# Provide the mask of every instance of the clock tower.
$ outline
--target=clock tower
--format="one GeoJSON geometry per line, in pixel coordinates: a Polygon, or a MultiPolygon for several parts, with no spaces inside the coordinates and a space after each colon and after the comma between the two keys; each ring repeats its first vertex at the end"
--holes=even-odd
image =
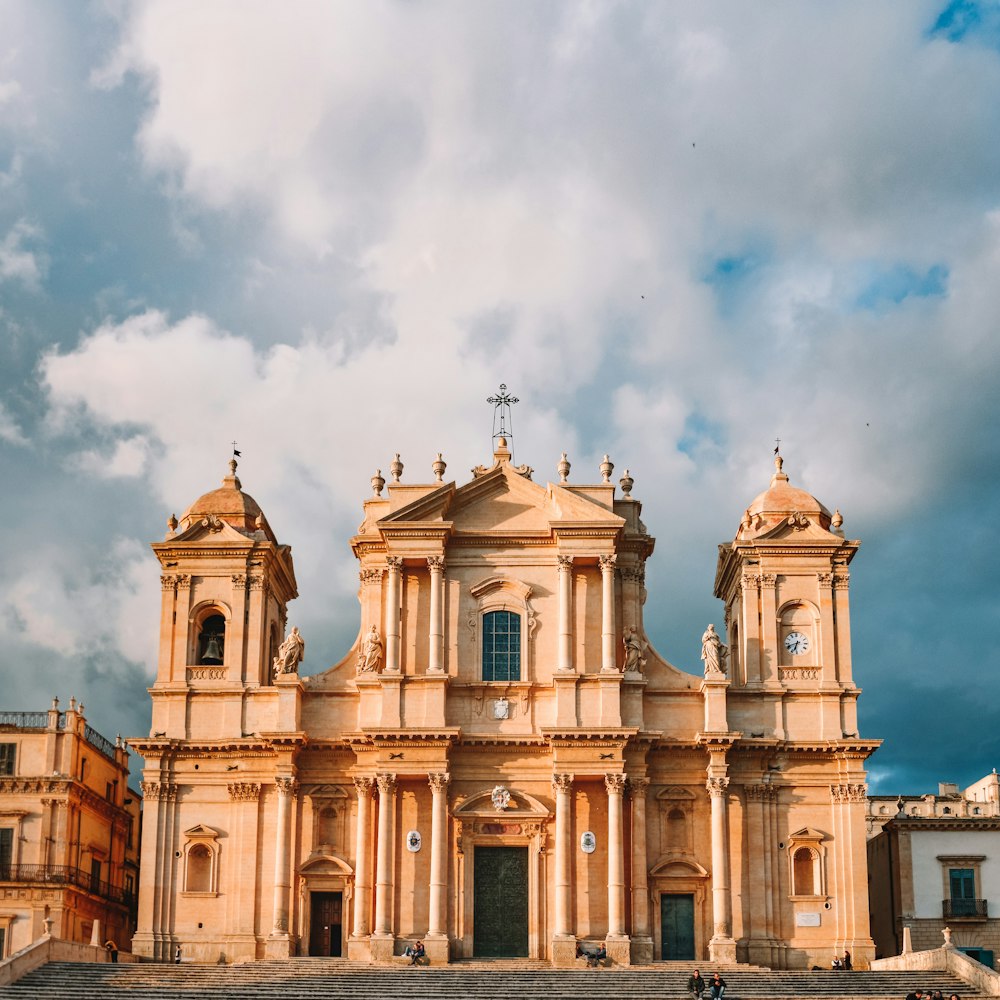
{"type": "Polygon", "coordinates": [[[840,739],[858,734],[856,704],[859,691],[852,679],[849,606],[849,565],[861,543],[845,539],[839,511],[832,513],[812,495],[791,485],[778,454],[770,486],[753,500],[744,514],[733,542],[720,546],[714,594],[724,601],[732,696],[752,695],[754,721],[747,717],[747,726],[780,739],[840,739]]]}

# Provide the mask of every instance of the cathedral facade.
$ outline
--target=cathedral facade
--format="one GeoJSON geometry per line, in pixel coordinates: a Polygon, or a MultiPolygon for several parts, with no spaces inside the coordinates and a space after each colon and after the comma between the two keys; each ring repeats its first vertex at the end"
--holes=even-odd
{"type": "Polygon", "coordinates": [[[474,956],[524,956],[572,965],[578,948],[604,943],[612,961],[637,964],[663,959],[755,963],[776,968],[828,967],[832,956],[850,950],[859,968],[873,956],[867,901],[865,761],[879,741],[859,739],[851,658],[848,567],[858,548],[819,500],[790,485],[779,457],[769,486],[745,509],[733,540],[719,546],[716,583],[725,628],[703,630],[703,676],[679,671],[649,646],[642,619],[658,604],[645,590],[645,563],[654,550],[627,472],[615,486],[607,457],[596,484],[571,483],[564,455],[556,483],[536,484],[528,467],[515,465],[501,436],[490,465],[477,467],[465,485],[447,482],[439,455],[429,483],[404,483],[398,455],[387,482],[377,473],[352,547],[359,567],[360,626],[355,644],[337,665],[317,670],[296,629],[286,633],[288,604],[297,594],[292,557],[231,469],[222,486],[197,500],[154,549],[162,568],[160,647],[149,737],[130,741],[145,759],[142,859],[136,952],[150,957],[237,961],[294,955],[336,955],[385,962],[419,937],[433,963],[474,956]]]}

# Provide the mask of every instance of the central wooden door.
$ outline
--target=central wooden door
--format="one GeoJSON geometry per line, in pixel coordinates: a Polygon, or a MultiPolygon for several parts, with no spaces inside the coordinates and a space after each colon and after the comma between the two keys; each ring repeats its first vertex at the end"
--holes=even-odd
{"type": "Polygon", "coordinates": [[[694,894],[671,894],[663,893],[661,897],[661,959],[666,960],[695,960],[694,922],[694,894]]]}
{"type": "Polygon", "coordinates": [[[342,957],[342,927],[343,897],[341,892],[311,892],[311,898],[309,955],[321,957],[342,957]]]}
{"type": "Polygon", "coordinates": [[[474,904],[473,923],[475,956],[488,957],[528,957],[528,847],[479,847],[474,848],[474,904]]]}

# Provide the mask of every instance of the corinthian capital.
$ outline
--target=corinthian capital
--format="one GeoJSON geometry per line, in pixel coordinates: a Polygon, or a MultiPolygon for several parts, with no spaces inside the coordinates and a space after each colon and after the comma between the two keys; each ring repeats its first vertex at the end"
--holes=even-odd
{"type": "Polygon", "coordinates": [[[562,774],[554,774],[552,778],[552,782],[554,789],[558,792],[568,792],[572,790],[574,775],[563,772],[562,774]]]}
{"type": "Polygon", "coordinates": [[[729,784],[729,778],[715,776],[707,778],[706,787],[712,797],[715,797],[724,795],[729,784]]]}
{"type": "Polygon", "coordinates": [[[440,773],[432,773],[428,774],[428,781],[431,788],[434,792],[440,792],[446,790],[450,780],[450,774],[446,772],[440,773]]]}
{"type": "Polygon", "coordinates": [[[622,773],[605,774],[605,783],[606,789],[609,794],[617,794],[621,795],[624,791],[626,786],[626,775],[622,773]]]}
{"type": "Polygon", "coordinates": [[[397,780],[395,774],[379,773],[376,778],[380,795],[387,795],[395,792],[397,785],[397,780]]]}

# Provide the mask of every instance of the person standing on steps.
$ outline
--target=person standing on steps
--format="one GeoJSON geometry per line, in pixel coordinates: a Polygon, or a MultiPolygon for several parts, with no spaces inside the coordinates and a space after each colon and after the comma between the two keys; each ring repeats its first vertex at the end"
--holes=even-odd
{"type": "Polygon", "coordinates": [[[181,948],[179,944],[175,947],[174,958],[174,964],[181,964],[181,948]]]}
{"type": "Polygon", "coordinates": [[[845,950],[843,961],[843,968],[847,971],[852,971],[853,967],[852,962],[852,958],[851,954],[849,950],[845,950]]]}
{"type": "Polygon", "coordinates": [[[687,990],[689,994],[697,1000],[701,1000],[702,994],[706,988],[706,981],[701,977],[698,969],[695,969],[693,973],[689,978],[687,984],[687,990]]]}
{"type": "Polygon", "coordinates": [[[104,946],[105,950],[109,953],[111,963],[116,964],[118,961],[118,948],[113,940],[109,939],[104,946]]]}
{"type": "Polygon", "coordinates": [[[726,984],[724,979],[717,970],[713,975],[709,985],[710,995],[713,1000],[721,1000],[725,992],[726,984]]]}

